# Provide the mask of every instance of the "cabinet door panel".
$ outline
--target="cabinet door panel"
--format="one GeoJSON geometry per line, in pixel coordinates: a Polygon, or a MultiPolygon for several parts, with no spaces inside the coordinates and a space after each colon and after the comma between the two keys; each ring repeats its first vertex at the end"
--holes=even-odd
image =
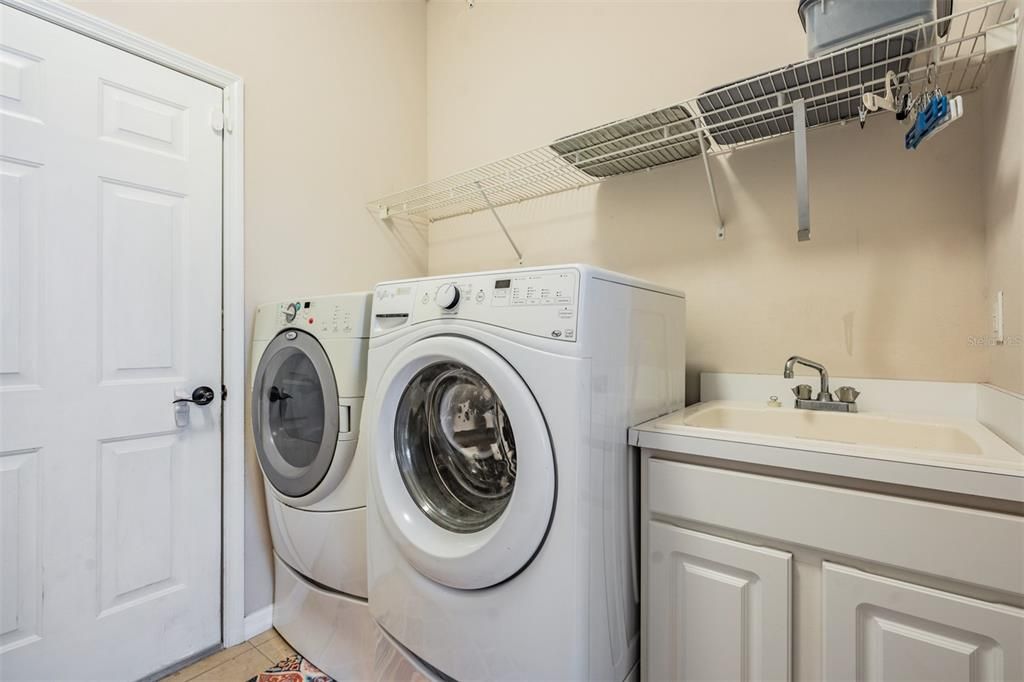
{"type": "Polygon", "coordinates": [[[790,654],[790,588],[791,554],[737,542],[652,521],[649,528],[647,616],[648,648],[646,678],[650,680],[785,680],[789,678],[790,654]]]}
{"type": "Polygon", "coordinates": [[[985,602],[824,562],[823,599],[824,675],[826,680],[837,682],[841,680],[964,682],[1024,679],[1024,611],[1003,605],[985,602]]]}

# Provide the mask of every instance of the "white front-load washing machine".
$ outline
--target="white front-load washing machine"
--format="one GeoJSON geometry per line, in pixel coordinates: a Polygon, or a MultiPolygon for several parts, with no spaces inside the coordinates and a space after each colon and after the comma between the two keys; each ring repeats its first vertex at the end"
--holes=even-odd
{"type": "Polygon", "coordinates": [[[257,456],[264,478],[275,565],[274,627],[300,653],[337,680],[368,678],[371,670],[375,631],[367,610],[367,594],[365,526],[367,491],[366,460],[357,446],[365,387],[371,294],[363,293],[306,298],[261,306],[256,311],[252,357],[252,422],[257,456]]]}
{"type": "Polygon", "coordinates": [[[638,463],[626,444],[629,426],[681,407],[685,399],[685,299],[681,293],[587,266],[578,265],[440,277],[381,284],[375,290],[363,437],[371,480],[368,504],[369,605],[377,624],[428,671],[461,680],[625,680],[636,671],[639,656],[638,463]]]}

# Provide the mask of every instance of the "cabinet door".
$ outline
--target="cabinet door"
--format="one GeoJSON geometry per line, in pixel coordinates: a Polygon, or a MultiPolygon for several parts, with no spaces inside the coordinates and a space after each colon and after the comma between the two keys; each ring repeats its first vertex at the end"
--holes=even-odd
{"type": "Polygon", "coordinates": [[[957,682],[1023,680],[1022,651],[1024,647],[1024,611],[879,576],[825,562],[823,568],[824,678],[836,682],[842,680],[957,682]]]}
{"type": "Polygon", "coordinates": [[[732,682],[744,680],[785,680],[789,678],[790,654],[790,624],[791,554],[679,528],[655,521],[650,523],[648,540],[647,643],[647,670],[643,673],[647,680],[720,680],[732,682]]]}

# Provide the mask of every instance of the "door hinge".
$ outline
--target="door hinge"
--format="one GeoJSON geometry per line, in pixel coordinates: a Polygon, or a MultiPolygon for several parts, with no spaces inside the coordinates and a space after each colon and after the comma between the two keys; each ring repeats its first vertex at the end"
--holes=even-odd
{"type": "Polygon", "coordinates": [[[210,115],[210,120],[211,128],[216,132],[222,132],[225,127],[225,114],[220,108],[212,108],[210,115]]]}
{"type": "Polygon", "coordinates": [[[232,96],[226,93],[225,92],[223,99],[223,106],[224,128],[228,133],[234,133],[234,108],[232,96]]]}
{"type": "Polygon", "coordinates": [[[226,385],[222,384],[221,391],[221,399],[222,401],[226,401],[228,396],[228,391],[226,385]]]}

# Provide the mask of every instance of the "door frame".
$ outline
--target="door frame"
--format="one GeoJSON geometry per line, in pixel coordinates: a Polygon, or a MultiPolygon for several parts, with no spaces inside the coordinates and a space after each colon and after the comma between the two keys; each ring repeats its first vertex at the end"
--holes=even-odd
{"type": "Polygon", "coordinates": [[[0,3],[217,87],[223,91],[224,131],[222,138],[222,242],[223,246],[222,281],[222,380],[229,398],[222,403],[222,643],[226,648],[245,640],[244,570],[244,506],[245,484],[244,403],[245,387],[244,248],[244,190],[243,79],[238,76],[56,0],[0,0],[0,3]]]}

